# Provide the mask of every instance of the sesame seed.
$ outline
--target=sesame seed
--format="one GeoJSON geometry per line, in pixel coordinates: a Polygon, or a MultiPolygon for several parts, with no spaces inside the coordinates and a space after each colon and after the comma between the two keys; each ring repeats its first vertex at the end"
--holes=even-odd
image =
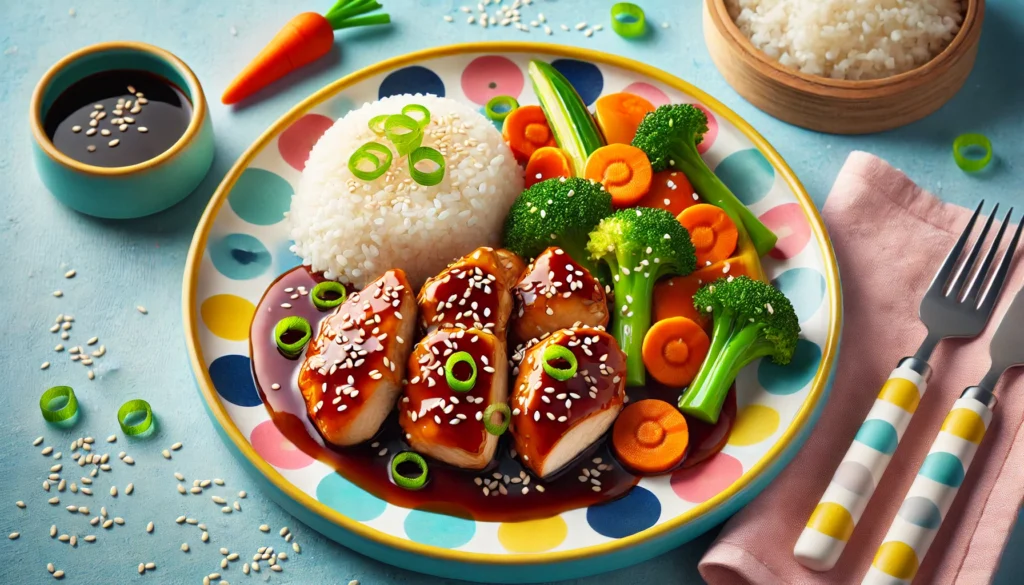
{"type": "Polygon", "coordinates": [[[108,145],[110,147],[116,147],[120,143],[120,139],[114,139],[110,141],[109,140],[108,145]]]}

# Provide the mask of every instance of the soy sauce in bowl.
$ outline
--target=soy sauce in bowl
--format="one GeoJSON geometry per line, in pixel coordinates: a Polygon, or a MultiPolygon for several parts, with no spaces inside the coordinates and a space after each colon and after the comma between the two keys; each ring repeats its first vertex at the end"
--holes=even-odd
{"type": "Polygon", "coordinates": [[[44,120],[45,133],[59,151],[80,162],[99,167],[124,167],[138,164],[154,158],[171,148],[186,132],[193,114],[193,106],[183,91],[167,79],[143,70],[113,70],[92,74],[73,84],[60,94],[46,113],[44,120]]]}

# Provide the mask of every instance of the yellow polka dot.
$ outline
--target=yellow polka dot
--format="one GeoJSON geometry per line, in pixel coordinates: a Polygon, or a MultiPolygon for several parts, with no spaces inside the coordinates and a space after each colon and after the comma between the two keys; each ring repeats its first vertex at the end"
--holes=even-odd
{"type": "Polygon", "coordinates": [[[910,413],[914,413],[920,401],[920,392],[915,384],[908,380],[901,378],[892,378],[887,380],[879,394],[878,398],[882,400],[893,404],[910,413]]]}
{"type": "Polygon", "coordinates": [[[840,505],[832,502],[821,502],[815,508],[806,526],[819,532],[845,542],[849,539],[854,529],[854,522],[849,511],[840,505]]]}
{"type": "Polygon", "coordinates": [[[942,424],[941,430],[973,443],[979,444],[984,436],[986,430],[984,422],[979,414],[971,410],[964,408],[956,408],[949,413],[942,424]]]}
{"type": "Polygon", "coordinates": [[[754,404],[746,407],[739,412],[730,436],[728,443],[737,446],[749,446],[760,442],[768,438],[777,430],[780,423],[780,414],[774,409],[767,406],[754,404]]]}
{"type": "Polygon", "coordinates": [[[897,541],[890,541],[882,544],[879,548],[872,563],[874,567],[891,576],[909,581],[915,576],[918,566],[918,560],[915,552],[908,544],[897,541]]]}
{"type": "Polygon", "coordinates": [[[559,516],[522,522],[502,523],[498,529],[498,538],[504,548],[512,552],[521,553],[535,553],[551,550],[563,542],[566,538],[568,529],[564,520],[559,516]]]}
{"type": "Polygon", "coordinates": [[[202,321],[213,334],[222,338],[235,341],[240,341],[248,338],[250,324],[256,307],[247,300],[234,295],[222,294],[209,297],[203,301],[200,310],[202,321]]]}

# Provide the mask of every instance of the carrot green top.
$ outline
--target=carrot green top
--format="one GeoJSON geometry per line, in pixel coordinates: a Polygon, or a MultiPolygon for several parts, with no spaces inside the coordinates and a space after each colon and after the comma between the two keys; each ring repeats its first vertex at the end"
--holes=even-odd
{"type": "Polygon", "coordinates": [[[386,14],[380,14],[360,16],[383,7],[375,0],[338,0],[334,5],[324,16],[334,30],[361,26],[385,24],[390,23],[390,16],[386,14]]]}

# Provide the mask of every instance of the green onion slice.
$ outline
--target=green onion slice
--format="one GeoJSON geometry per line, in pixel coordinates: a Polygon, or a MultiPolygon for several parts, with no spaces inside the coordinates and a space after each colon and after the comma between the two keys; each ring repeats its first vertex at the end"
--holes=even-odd
{"type": "Polygon", "coordinates": [[[430,147],[419,147],[410,153],[409,158],[409,172],[411,177],[418,183],[425,186],[431,186],[436,185],[442,181],[445,175],[445,171],[446,167],[444,158],[438,150],[430,147]],[[423,162],[427,161],[435,163],[437,168],[431,171],[424,171],[417,167],[417,163],[423,162]]]}
{"type": "Polygon", "coordinates": [[[401,110],[401,114],[405,115],[415,120],[421,129],[430,123],[430,111],[425,107],[418,104],[408,104],[401,110]]]}
{"type": "Polygon", "coordinates": [[[317,284],[313,289],[310,296],[315,307],[320,310],[328,310],[336,307],[342,304],[347,298],[347,292],[345,288],[341,283],[334,281],[325,281],[317,284]]]}
{"type": "Polygon", "coordinates": [[[426,484],[428,476],[428,466],[424,458],[415,452],[409,451],[404,451],[397,454],[391,461],[391,473],[394,483],[400,487],[410,490],[417,490],[422,488],[426,484]],[[410,478],[399,473],[398,469],[400,465],[407,462],[413,463],[420,468],[420,475],[410,478]]]}
{"type": "Polygon", "coordinates": [[[503,122],[508,115],[513,111],[519,108],[519,104],[516,99],[508,95],[499,95],[489,100],[485,106],[485,113],[488,118],[495,122],[503,122]]]}
{"type": "Polygon", "coordinates": [[[469,392],[475,385],[477,378],[477,366],[475,360],[472,355],[465,351],[461,351],[451,354],[448,358],[445,365],[445,375],[447,383],[452,390],[459,392],[469,392]],[[456,377],[454,373],[455,366],[460,363],[467,363],[471,369],[471,375],[466,380],[461,380],[456,377]]]}
{"type": "Polygon", "coordinates": [[[385,132],[385,122],[390,115],[384,114],[371,118],[368,123],[370,130],[379,136],[383,136],[385,132]]]}
{"type": "Polygon", "coordinates": [[[559,345],[550,345],[544,350],[543,357],[543,368],[548,375],[557,380],[562,381],[570,379],[577,373],[578,363],[577,359],[573,352],[566,347],[559,345]],[[559,368],[552,364],[559,359],[564,360],[568,363],[568,367],[564,368],[559,368]]]}
{"type": "Polygon", "coordinates": [[[402,114],[389,115],[385,123],[385,137],[394,144],[400,156],[408,155],[422,144],[423,134],[422,129],[417,121],[408,115],[402,114]]]}
{"type": "Polygon", "coordinates": [[[622,2],[613,5],[611,9],[611,22],[612,28],[616,33],[625,38],[635,38],[643,35],[646,27],[645,14],[642,8],[635,4],[627,2],[622,2]]]}
{"type": "Polygon", "coordinates": [[[393,158],[391,150],[384,145],[376,142],[368,142],[355,151],[350,157],[348,164],[349,169],[352,174],[363,181],[372,181],[380,177],[390,168],[393,158]],[[371,169],[365,169],[360,166],[364,162],[370,162],[371,169]]]}
{"type": "Polygon", "coordinates": [[[55,386],[45,391],[40,398],[40,406],[43,418],[47,421],[53,423],[63,422],[74,417],[78,410],[78,402],[75,394],[72,388],[68,386],[55,386]],[[65,399],[61,405],[52,409],[53,404],[61,399],[65,399]]]}
{"type": "Polygon", "coordinates": [[[310,340],[312,333],[311,326],[307,320],[301,317],[295,316],[290,316],[280,320],[276,325],[274,330],[275,340],[280,351],[284,355],[289,358],[295,358],[299,356],[306,344],[310,340]]]}
{"type": "Polygon", "coordinates": [[[953,147],[953,153],[956,164],[964,171],[973,173],[983,170],[991,161],[993,154],[991,142],[987,137],[981,134],[964,134],[955,139],[953,147]],[[972,150],[978,152],[981,156],[970,156],[972,150]]]}
{"type": "Polygon", "coordinates": [[[486,431],[490,434],[496,436],[502,435],[507,429],[509,425],[511,417],[511,411],[508,405],[504,403],[490,404],[485,410],[483,416],[483,421],[486,431]],[[502,422],[496,425],[492,420],[492,415],[498,412],[502,413],[502,422]]]}
{"type": "Polygon", "coordinates": [[[140,399],[134,399],[126,402],[118,410],[117,417],[120,427],[125,434],[131,436],[136,436],[145,433],[151,426],[153,422],[153,414],[150,404],[144,400],[140,399]],[[128,420],[129,416],[142,414],[142,420],[133,424],[129,424],[128,420]]]}

